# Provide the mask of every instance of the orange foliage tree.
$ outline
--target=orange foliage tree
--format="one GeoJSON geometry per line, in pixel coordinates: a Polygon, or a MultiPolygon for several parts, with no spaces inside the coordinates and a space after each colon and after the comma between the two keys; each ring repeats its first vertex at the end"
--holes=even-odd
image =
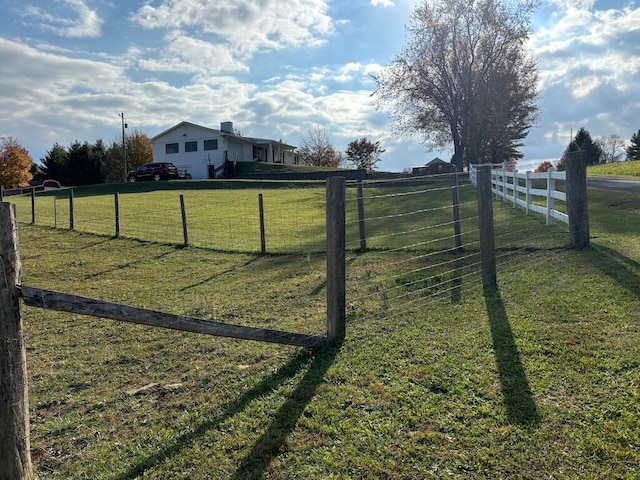
{"type": "Polygon", "coordinates": [[[26,149],[20,145],[16,139],[12,137],[2,138],[0,149],[0,184],[4,187],[13,187],[26,186],[32,178],[30,171],[33,163],[31,157],[26,149]]]}

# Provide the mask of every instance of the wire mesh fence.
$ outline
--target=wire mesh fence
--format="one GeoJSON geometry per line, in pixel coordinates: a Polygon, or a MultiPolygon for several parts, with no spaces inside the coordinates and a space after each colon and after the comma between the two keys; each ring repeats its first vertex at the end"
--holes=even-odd
{"type": "MultiPolygon", "coordinates": [[[[460,302],[466,290],[482,288],[478,206],[475,188],[467,180],[462,180],[459,189],[460,245],[456,245],[452,203],[452,183],[448,176],[380,183],[370,182],[365,187],[365,205],[377,207],[367,209],[367,249],[365,254],[357,253],[352,240],[352,253],[348,258],[348,297],[351,310],[357,316],[375,315],[390,318],[417,311],[423,312],[434,300],[460,302]]],[[[569,247],[567,226],[558,222],[552,226],[546,226],[544,217],[529,216],[507,203],[495,201],[493,211],[497,268],[501,275],[513,270],[526,268],[532,262],[543,262],[569,247]]],[[[352,210],[350,229],[355,229],[354,214],[352,210]]]]}
{"type": "MultiPolygon", "coordinates": [[[[458,301],[467,289],[482,288],[478,206],[475,187],[461,176],[455,197],[453,177],[448,175],[347,183],[346,200],[347,301],[350,314],[391,316],[421,308],[436,299],[458,301]],[[454,216],[454,205],[459,216],[454,216]]],[[[35,224],[111,236],[118,230],[121,237],[179,245],[185,242],[187,228],[189,245],[229,252],[277,254],[283,262],[300,263],[301,274],[322,279],[323,262],[318,260],[326,250],[326,206],[324,181],[298,184],[272,182],[252,182],[236,188],[176,191],[168,190],[119,194],[117,204],[119,215],[116,219],[116,201],[113,194],[82,196],[36,196],[33,215],[30,196],[10,197],[18,206],[18,220],[27,224],[35,217],[35,224]],[[181,211],[180,195],[184,203],[184,218],[181,211]]],[[[526,267],[526,262],[543,261],[569,247],[567,226],[559,223],[546,227],[544,217],[527,215],[507,202],[495,201],[493,210],[496,256],[500,273],[526,267]]],[[[276,277],[263,280],[270,283],[275,296],[305,295],[304,291],[278,291],[276,277]]],[[[310,290],[315,297],[326,287],[320,282],[310,290]]],[[[260,305],[254,305],[255,315],[260,316],[260,305]]],[[[323,314],[313,303],[319,317],[323,314]]]]}

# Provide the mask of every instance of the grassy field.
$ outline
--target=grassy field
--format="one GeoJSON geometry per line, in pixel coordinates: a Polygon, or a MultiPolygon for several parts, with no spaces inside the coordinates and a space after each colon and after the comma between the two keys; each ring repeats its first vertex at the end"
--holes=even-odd
{"type": "Polygon", "coordinates": [[[600,165],[588,166],[588,175],[595,176],[625,176],[640,177],[640,161],[626,161],[624,162],[619,162],[600,165]]]}
{"type": "MultiPolygon", "coordinates": [[[[592,246],[584,251],[566,250],[566,227],[552,227],[501,204],[495,204],[499,257],[499,288],[482,290],[477,275],[461,276],[457,287],[437,294],[438,281],[451,274],[449,253],[438,253],[445,226],[420,231],[421,238],[439,239],[433,244],[419,245],[412,239],[414,219],[396,214],[426,208],[422,195],[384,196],[382,188],[369,190],[372,252],[348,254],[348,321],[346,342],[315,354],[295,348],[186,334],[25,307],[33,457],[40,478],[134,479],[139,478],[268,479],[583,478],[638,478],[640,474],[640,231],[640,196],[590,190],[592,246]],[[397,232],[405,232],[413,249],[392,252],[397,232]],[[377,295],[378,291],[394,292],[395,285],[412,297],[377,295]],[[425,284],[422,301],[412,302],[425,284]]],[[[311,250],[274,255],[211,250],[87,234],[23,223],[19,231],[24,284],[204,318],[314,334],[324,332],[324,256],[311,250]]],[[[465,269],[475,262],[473,220],[464,221],[465,269]]],[[[322,217],[322,201],[313,190],[305,207],[314,213],[303,218],[322,217]]],[[[448,191],[431,192],[429,206],[446,204],[448,191]]],[[[472,217],[473,206],[465,206],[462,215],[472,217]]],[[[463,189],[464,200],[474,196],[463,189]]],[[[299,189],[284,194],[302,195],[299,189]]]]}

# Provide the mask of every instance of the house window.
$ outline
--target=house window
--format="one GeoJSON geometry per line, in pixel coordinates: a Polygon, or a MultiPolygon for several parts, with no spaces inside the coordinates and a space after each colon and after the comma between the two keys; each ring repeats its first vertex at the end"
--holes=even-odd
{"type": "Polygon", "coordinates": [[[169,143],[165,145],[166,149],[166,154],[175,154],[179,152],[179,144],[177,143],[169,143]]]}
{"type": "Polygon", "coordinates": [[[210,139],[208,140],[204,140],[204,150],[217,150],[218,148],[218,140],[216,139],[210,139]]]}
{"type": "Polygon", "coordinates": [[[185,152],[196,152],[197,150],[197,141],[189,141],[185,142],[185,152]]]}

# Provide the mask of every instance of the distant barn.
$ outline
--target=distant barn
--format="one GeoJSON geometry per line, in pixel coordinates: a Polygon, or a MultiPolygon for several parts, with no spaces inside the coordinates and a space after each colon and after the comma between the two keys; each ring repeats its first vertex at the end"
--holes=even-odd
{"type": "Polygon", "coordinates": [[[450,162],[446,162],[438,158],[437,157],[423,166],[413,167],[412,170],[412,174],[421,176],[428,175],[434,175],[441,174],[450,173],[454,171],[454,167],[450,162]]]}

